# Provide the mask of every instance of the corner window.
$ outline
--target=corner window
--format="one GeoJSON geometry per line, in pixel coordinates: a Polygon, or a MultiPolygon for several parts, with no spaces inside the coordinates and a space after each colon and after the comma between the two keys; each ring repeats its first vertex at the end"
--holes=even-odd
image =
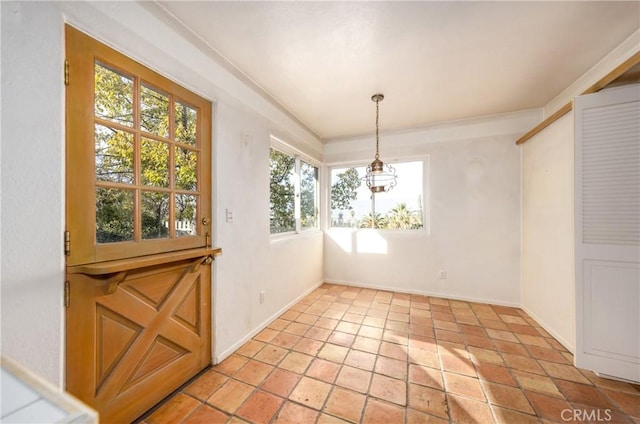
{"type": "Polygon", "coordinates": [[[313,165],[296,155],[271,147],[270,152],[270,234],[296,233],[319,228],[318,217],[318,180],[319,172],[318,167],[313,165]]]}
{"type": "Polygon", "coordinates": [[[368,228],[402,230],[411,230],[422,229],[424,225],[423,176],[423,161],[413,161],[392,164],[397,169],[398,180],[397,184],[391,191],[384,193],[371,193],[363,180],[366,173],[366,166],[336,167],[331,169],[331,190],[330,194],[331,208],[331,215],[330,219],[332,228],[368,228]]]}

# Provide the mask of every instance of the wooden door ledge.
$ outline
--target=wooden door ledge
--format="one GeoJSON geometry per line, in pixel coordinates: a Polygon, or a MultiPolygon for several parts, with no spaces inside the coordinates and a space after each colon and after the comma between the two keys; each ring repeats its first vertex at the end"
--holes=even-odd
{"type": "Polygon", "coordinates": [[[202,258],[199,263],[205,262],[208,258],[213,259],[222,252],[222,248],[201,248],[162,253],[138,257],[72,266],[67,268],[67,272],[72,274],[101,275],[116,274],[125,273],[130,270],[181,261],[196,258],[202,258]]]}

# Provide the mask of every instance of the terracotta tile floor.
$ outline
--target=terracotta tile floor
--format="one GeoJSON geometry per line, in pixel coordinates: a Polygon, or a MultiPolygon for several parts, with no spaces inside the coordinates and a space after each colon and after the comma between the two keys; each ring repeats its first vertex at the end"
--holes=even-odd
{"type": "Polygon", "coordinates": [[[573,367],[571,354],[520,309],[430,297],[325,284],[303,299],[223,362],[208,370],[149,414],[143,422],[149,424],[172,423],[291,423],[295,424],[364,423],[536,423],[595,422],[640,423],[640,386],[600,378],[591,372],[573,367]]]}

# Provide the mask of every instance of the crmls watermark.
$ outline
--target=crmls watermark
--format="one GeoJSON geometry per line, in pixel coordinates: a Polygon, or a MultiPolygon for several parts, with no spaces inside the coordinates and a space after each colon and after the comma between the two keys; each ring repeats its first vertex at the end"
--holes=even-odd
{"type": "Polygon", "coordinates": [[[563,421],[567,422],[572,421],[583,422],[587,421],[592,422],[607,422],[611,421],[612,417],[610,409],[565,409],[561,411],[561,417],[563,421]]]}

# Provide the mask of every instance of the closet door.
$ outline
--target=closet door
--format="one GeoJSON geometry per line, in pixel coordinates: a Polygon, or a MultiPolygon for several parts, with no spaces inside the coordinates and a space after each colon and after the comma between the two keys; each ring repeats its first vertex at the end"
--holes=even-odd
{"type": "Polygon", "coordinates": [[[576,312],[576,366],[592,370],[601,374],[629,380],[640,381],[640,85],[629,85],[575,98],[575,160],[576,312]]]}

